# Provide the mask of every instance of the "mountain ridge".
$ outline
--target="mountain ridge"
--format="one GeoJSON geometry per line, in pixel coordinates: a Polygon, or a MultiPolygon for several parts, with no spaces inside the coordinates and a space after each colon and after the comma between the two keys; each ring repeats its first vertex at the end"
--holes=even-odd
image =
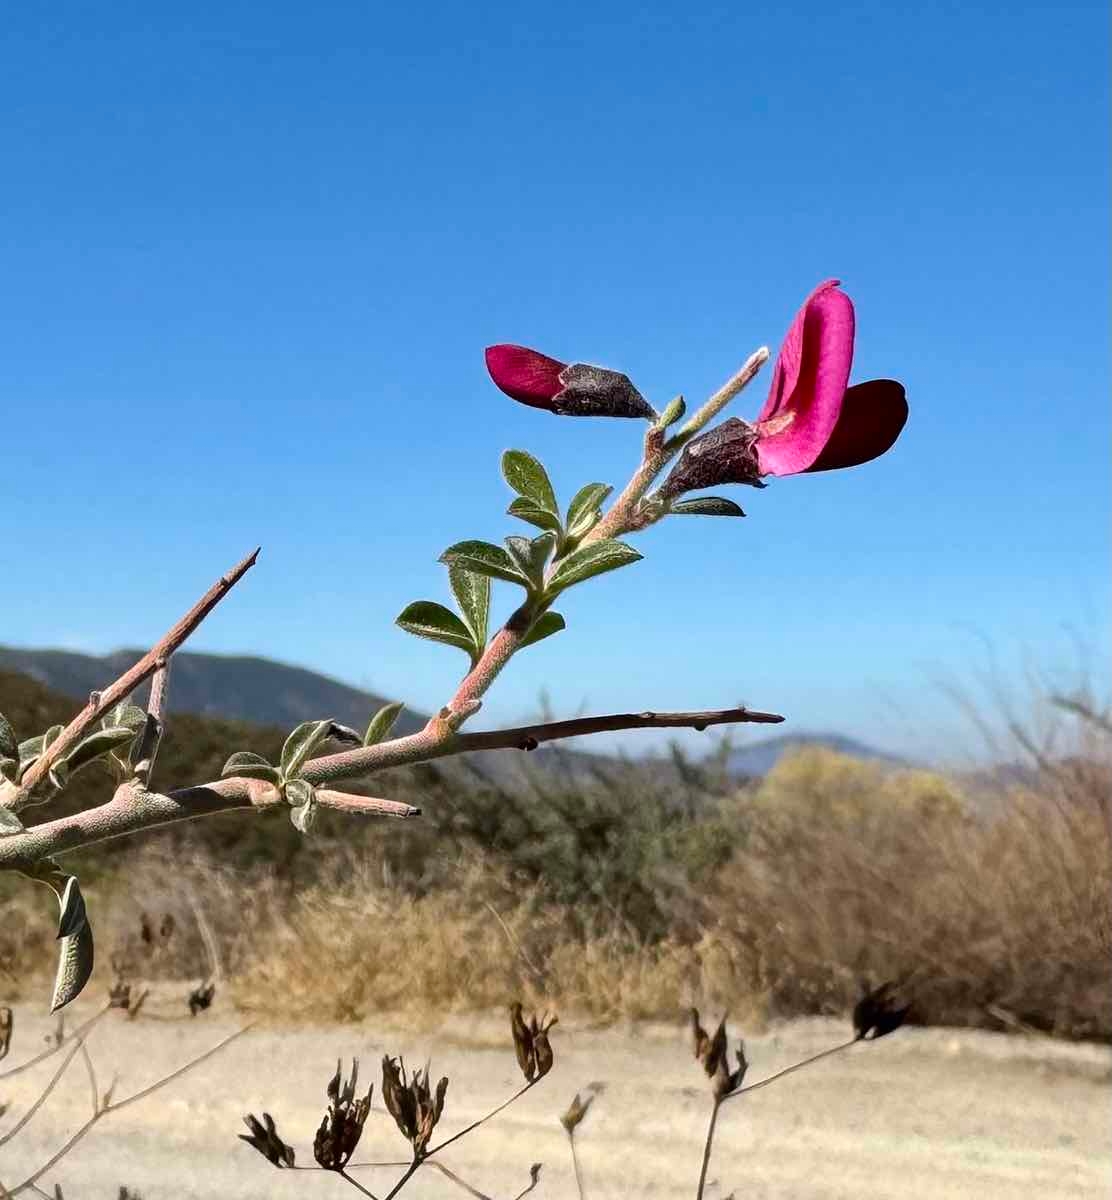
{"type": "MultiPolygon", "coordinates": [[[[289,730],[304,721],[328,717],[362,730],[371,715],[390,698],[348,684],[324,674],[264,657],[179,651],[175,656],[169,708],[171,713],[186,713],[289,730]]],[[[126,647],[101,656],[53,648],[21,648],[0,646],[0,669],[24,674],[53,691],[80,701],[118,676],[141,658],[143,651],[126,647]]],[[[907,766],[909,761],[842,734],[823,731],[803,731],[776,735],[740,746],[729,754],[728,769],[733,775],[754,777],[766,774],[783,754],[800,747],[817,746],[895,766],[907,766]]],[[[423,728],[428,714],[405,709],[394,728],[402,735],[423,728]]],[[[145,685],[135,692],[137,702],[144,703],[149,688],[145,685]]],[[[603,764],[611,759],[604,755],[589,755],[603,764]]]]}

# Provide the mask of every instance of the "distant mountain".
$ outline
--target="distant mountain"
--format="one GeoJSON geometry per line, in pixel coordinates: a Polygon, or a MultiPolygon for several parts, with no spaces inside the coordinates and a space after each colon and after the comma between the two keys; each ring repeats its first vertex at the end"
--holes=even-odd
{"type": "MultiPolygon", "coordinates": [[[[364,728],[371,714],[387,700],[311,671],[262,658],[179,652],[173,659],[170,710],[277,727],[288,731],[303,721],[328,717],[358,729],[364,728]]],[[[142,656],[141,650],[123,649],[101,657],[59,650],[0,648],[0,669],[26,674],[54,692],[80,700],[114,680],[142,656]]],[[[394,729],[402,734],[420,730],[427,718],[404,711],[394,729]]],[[[148,690],[144,687],[135,693],[142,703],[148,690]]]]}
{"type": "MultiPolygon", "coordinates": [[[[180,652],[174,656],[170,711],[274,727],[288,731],[303,721],[328,717],[360,730],[386,699],[312,671],[263,658],[180,652]]],[[[141,651],[125,648],[100,657],[55,649],[21,649],[0,647],[0,669],[22,673],[56,693],[83,701],[91,691],[105,686],[141,657],[141,651]]],[[[828,732],[777,735],[740,747],[731,754],[726,768],[732,775],[754,777],[768,773],[784,753],[800,747],[821,746],[859,758],[905,767],[909,762],[846,736],[828,732]]],[[[532,761],[545,763],[553,770],[588,771],[615,765],[615,758],[570,750],[558,756],[542,750],[532,761]]],[[[516,756],[483,753],[474,760],[499,776],[516,756]]],[[[425,725],[426,715],[404,711],[395,728],[398,733],[416,732],[425,725]]],[[[666,758],[654,761],[655,769],[669,773],[675,769],[666,758]]],[[[145,702],[145,687],[136,693],[139,702],[145,702]]]]}
{"type": "Polygon", "coordinates": [[[767,774],[784,754],[801,748],[820,747],[860,759],[879,762],[896,767],[906,767],[912,765],[909,760],[883,751],[850,737],[834,733],[823,732],[776,735],[737,749],[730,754],[727,767],[734,775],[755,777],[767,774]]]}

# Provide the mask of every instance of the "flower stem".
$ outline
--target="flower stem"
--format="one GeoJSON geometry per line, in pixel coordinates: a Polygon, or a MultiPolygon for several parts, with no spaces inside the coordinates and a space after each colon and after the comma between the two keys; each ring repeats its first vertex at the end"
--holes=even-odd
{"type": "Polygon", "coordinates": [[[696,1196],[696,1200],[702,1200],[705,1188],[717,1119],[722,1100],[716,1097],[708,1126],[696,1196]]]}
{"type": "Polygon", "coordinates": [[[704,403],[672,437],[665,439],[664,431],[654,425],[646,434],[642,462],[607,514],[583,540],[587,543],[615,537],[624,532],[635,531],[653,523],[653,519],[637,512],[640,502],[660,471],[685,445],[737,396],[756,375],[769,357],[768,347],[761,347],[746,360],[741,368],[704,403]]]}
{"type": "Polygon", "coordinates": [[[575,1144],[574,1133],[569,1132],[568,1136],[578,1197],[581,1200],[585,1200],[585,1194],[579,1161],[575,1144]]]}

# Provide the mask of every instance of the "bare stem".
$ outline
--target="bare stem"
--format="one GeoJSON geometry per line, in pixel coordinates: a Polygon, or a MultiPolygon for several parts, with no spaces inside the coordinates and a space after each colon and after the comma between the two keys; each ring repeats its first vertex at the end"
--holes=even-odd
{"type": "Polygon", "coordinates": [[[761,347],[750,356],[739,370],[694,413],[675,435],[666,439],[664,430],[654,426],[646,433],[641,463],[606,515],[585,538],[583,542],[592,542],[615,537],[622,533],[638,529],[648,522],[639,519],[636,511],[639,503],[661,470],[697,432],[703,428],[736,397],[756,375],[769,357],[768,347],[761,347]]]}
{"type": "Polygon", "coordinates": [[[755,377],[769,357],[768,347],[760,347],[751,355],[737,372],[703,404],[669,441],[668,446],[673,453],[713,420],[755,377]]]}
{"type": "MultiPolygon", "coordinates": [[[[22,869],[47,856],[134,833],[140,830],[237,809],[263,810],[284,804],[279,791],[264,781],[232,777],[163,794],[130,785],[122,786],[108,803],[0,839],[0,869],[22,869]]],[[[611,731],[640,728],[690,728],[701,730],[713,725],[744,723],[773,724],[783,721],[782,715],[740,708],[718,710],[626,713],[582,718],[438,738],[429,734],[429,729],[374,746],[351,750],[309,761],[303,771],[304,778],[314,785],[371,774],[384,768],[480,750],[511,749],[530,751],[544,742],[611,731]]],[[[317,790],[318,802],[350,814],[414,816],[418,810],[398,811],[392,802],[324,790],[317,790]]]]}
{"type": "Polygon", "coordinates": [[[32,1190],[41,1178],[56,1166],[58,1162],[68,1155],[72,1150],[101,1119],[116,1111],[139,1101],[175,1080],[210,1058],[253,1027],[249,1025],[237,1031],[191,1061],[163,1078],[123,1099],[100,1107],[50,1158],[29,1177],[9,1191],[10,1196],[14,1197],[25,1191],[32,1190]]]}
{"type": "Polygon", "coordinates": [[[97,720],[165,664],[219,602],[254,564],[260,551],[256,549],[213,585],[197,603],[132,667],[102,691],[91,693],[87,704],[29,769],[22,779],[20,788],[11,807],[18,810],[30,803],[31,793],[48,777],[51,767],[67,754],[97,720]]]}
{"type": "Polygon", "coordinates": [[[574,1175],[577,1190],[578,1200],[585,1200],[585,1192],[580,1165],[575,1142],[574,1132],[569,1131],[568,1135],[574,1175]]]}
{"type": "Polygon", "coordinates": [[[696,1200],[702,1200],[704,1193],[718,1114],[723,1100],[716,1098],[714,1102],[708,1126],[696,1195],[696,1200]]]}
{"type": "Polygon", "coordinates": [[[59,1082],[75,1056],[84,1046],[83,1041],[79,1040],[65,1057],[52,1078],[48,1082],[39,1096],[14,1126],[0,1137],[0,1148],[15,1137],[31,1120],[39,1109],[44,1104],[59,1082]]]}
{"type": "Polygon", "coordinates": [[[378,1200],[375,1194],[361,1184],[347,1173],[346,1170],[340,1169],[337,1174],[362,1194],[374,1200],[378,1200]]]}
{"type": "Polygon", "coordinates": [[[0,1073],[0,1080],[20,1074],[57,1053],[65,1044],[81,1037],[99,1021],[104,1017],[111,1008],[111,1004],[107,1003],[83,1024],[78,1027],[66,1037],[27,1061],[0,1073]]]}
{"type": "Polygon", "coordinates": [[[785,1068],[753,1084],[742,1087],[724,1096],[722,1102],[744,1095],[767,1086],[791,1074],[826,1058],[843,1051],[857,1044],[861,1039],[856,1037],[846,1042],[824,1050],[802,1061],[785,1068]]]}
{"type": "Polygon", "coordinates": [[[165,728],[165,714],[167,706],[171,658],[157,668],[152,678],[146,721],[134,761],[138,764],[136,770],[145,785],[149,785],[155,761],[165,728]]]}
{"type": "Polygon", "coordinates": [[[423,1157],[427,1159],[465,1136],[506,1109],[538,1083],[540,1079],[534,1079],[524,1085],[521,1089],[488,1113],[426,1152],[423,1157]]]}

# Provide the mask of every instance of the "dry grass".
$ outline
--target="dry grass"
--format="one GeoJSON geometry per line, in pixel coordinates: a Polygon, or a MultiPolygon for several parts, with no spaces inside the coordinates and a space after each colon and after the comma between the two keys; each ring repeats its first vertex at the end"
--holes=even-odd
{"type": "MultiPolygon", "coordinates": [[[[200,862],[188,867],[150,850],[94,890],[102,983],[110,981],[110,960],[134,977],[226,978],[243,1008],[320,1021],[356,1019],[386,1010],[416,1016],[503,1005],[509,995],[603,1020],[673,1016],[691,1004],[706,1004],[752,1023],[760,1017],[845,1012],[863,984],[893,978],[909,987],[920,1022],[1036,1029],[1063,1036],[1112,1040],[1111,930],[1112,828],[1107,734],[1099,730],[1079,754],[1042,760],[1019,784],[989,793],[928,772],[894,771],[815,749],[786,758],[757,786],[707,800],[690,827],[663,834],[691,847],[692,863],[659,855],[660,829],[631,816],[627,837],[652,843],[633,854],[641,885],[657,888],[655,905],[623,905],[596,884],[598,865],[584,865],[592,886],[578,895],[570,871],[585,854],[581,845],[557,869],[566,872],[558,894],[534,868],[535,836],[517,859],[503,828],[497,851],[463,838],[421,865],[421,883],[389,866],[390,843],[358,851],[326,845],[312,883],[294,886],[273,869],[236,873],[200,862]],[[148,943],[136,934],[144,907],[157,925],[166,909],[174,918],[174,938],[148,943]],[[732,854],[706,856],[710,844],[733,846],[732,854]],[[660,912],[674,914],[669,928],[660,929],[660,912]]],[[[50,971],[46,907],[25,889],[7,907],[0,962],[13,980],[31,963],[50,971]]],[[[625,795],[621,802],[634,811],[639,796],[625,795]]]]}

